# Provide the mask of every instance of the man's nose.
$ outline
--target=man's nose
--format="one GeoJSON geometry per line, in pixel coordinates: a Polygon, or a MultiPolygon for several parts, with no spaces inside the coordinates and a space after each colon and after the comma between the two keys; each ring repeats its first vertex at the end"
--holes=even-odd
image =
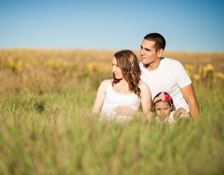
{"type": "Polygon", "coordinates": [[[144,49],[141,49],[140,52],[141,55],[144,55],[145,53],[144,49]]]}

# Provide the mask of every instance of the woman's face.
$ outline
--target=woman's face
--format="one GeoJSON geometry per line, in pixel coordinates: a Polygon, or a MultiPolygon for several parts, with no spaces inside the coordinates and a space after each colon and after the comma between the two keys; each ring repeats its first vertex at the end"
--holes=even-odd
{"type": "Polygon", "coordinates": [[[156,103],[155,106],[155,110],[156,114],[159,118],[163,119],[169,116],[170,113],[172,109],[171,108],[169,104],[167,103],[169,102],[166,102],[160,101],[156,103]]]}
{"type": "Polygon", "coordinates": [[[112,62],[112,68],[113,66],[112,71],[116,79],[122,79],[123,77],[122,71],[121,70],[117,63],[117,61],[115,57],[113,57],[112,62]]]}

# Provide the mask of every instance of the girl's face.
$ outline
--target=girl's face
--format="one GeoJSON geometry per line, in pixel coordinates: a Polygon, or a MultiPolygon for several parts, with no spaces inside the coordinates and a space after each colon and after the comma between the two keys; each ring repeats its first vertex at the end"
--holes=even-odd
{"type": "Polygon", "coordinates": [[[112,71],[116,79],[122,79],[123,77],[123,75],[120,67],[118,66],[117,61],[115,57],[113,57],[112,62],[112,67],[113,65],[112,71]]]}
{"type": "Polygon", "coordinates": [[[169,106],[168,102],[167,102],[160,101],[156,103],[155,106],[155,110],[156,114],[160,119],[164,119],[164,118],[168,117],[172,109],[170,105],[169,106]]]}

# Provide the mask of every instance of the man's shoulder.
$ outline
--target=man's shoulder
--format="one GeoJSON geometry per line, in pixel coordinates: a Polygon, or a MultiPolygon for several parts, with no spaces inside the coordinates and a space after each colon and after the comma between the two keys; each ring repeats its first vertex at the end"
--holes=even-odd
{"type": "MultiPolygon", "coordinates": [[[[158,70],[167,70],[165,71],[169,70],[174,71],[176,68],[179,69],[184,66],[182,64],[181,62],[177,60],[172,58],[162,57],[160,61],[160,65],[158,70]]],[[[143,74],[146,73],[148,73],[148,71],[145,71],[148,69],[140,62],[139,61],[139,66],[143,74]]]]}
{"type": "Polygon", "coordinates": [[[164,65],[161,67],[168,69],[172,69],[172,70],[176,68],[178,68],[178,69],[183,66],[181,62],[175,59],[169,58],[164,58],[161,60],[161,64],[164,65]]]}
{"type": "Polygon", "coordinates": [[[173,65],[177,65],[181,64],[180,61],[179,61],[176,59],[164,57],[161,59],[161,62],[166,64],[173,65]]]}

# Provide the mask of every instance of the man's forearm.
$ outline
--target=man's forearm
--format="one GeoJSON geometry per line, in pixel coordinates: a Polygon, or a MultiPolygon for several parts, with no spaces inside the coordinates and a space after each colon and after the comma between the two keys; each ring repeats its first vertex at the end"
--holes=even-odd
{"type": "Polygon", "coordinates": [[[191,103],[190,106],[190,112],[192,117],[194,121],[199,121],[200,119],[200,115],[199,106],[197,102],[193,102],[195,103],[191,103]]]}

